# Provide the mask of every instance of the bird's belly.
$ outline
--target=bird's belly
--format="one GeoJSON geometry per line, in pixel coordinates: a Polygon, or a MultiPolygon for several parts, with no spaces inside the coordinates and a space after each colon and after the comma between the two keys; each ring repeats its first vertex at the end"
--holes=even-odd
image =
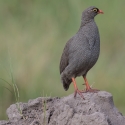
{"type": "Polygon", "coordinates": [[[88,71],[94,66],[98,59],[100,51],[100,48],[94,48],[91,52],[91,58],[90,58],[87,71],[88,71]]]}
{"type": "Polygon", "coordinates": [[[77,73],[76,71],[77,76],[82,76],[86,75],[89,70],[94,66],[98,59],[99,55],[99,49],[95,49],[92,51],[91,52],[90,57],[89,55],[85,62],[83,62],[83,65],[82,63],[79,69],[77,73]]]}

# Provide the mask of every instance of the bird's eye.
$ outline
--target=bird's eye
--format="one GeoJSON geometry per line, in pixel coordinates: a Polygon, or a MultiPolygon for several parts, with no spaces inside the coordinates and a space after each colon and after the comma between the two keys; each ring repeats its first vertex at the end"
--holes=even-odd
{"type": "Polygon", "coordinates": [[[93,11],[96,12],[99,10],[96,8],[94,8],[93,11]]]}

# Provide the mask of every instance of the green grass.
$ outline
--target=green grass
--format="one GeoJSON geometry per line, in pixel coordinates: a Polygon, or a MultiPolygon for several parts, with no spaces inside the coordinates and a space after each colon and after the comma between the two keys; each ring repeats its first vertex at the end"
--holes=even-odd
{"type": "MultiPolygon", "coordinates": [[[[19,101],[20,95],[18,87],[16,83],[15,82],[13,74],[12,66],[11,61],[11,57],[9,56],[9,74],[11,79],[10,82],[7,81],[1,78],[0,79],[1,80],[5,83],[7,83],[5,84],[9,86],[10,87],[2,86],[6,89],[14,96],[16,105],[19,113],[23,116],[22,111],[20,107],[19,101]]],[[[8,49],[8,53],[9,55],[9,50],[8,49]]]]}
{"type": "MultiPolygon", "coordinates": [[[[69,90],[65,92],[60,81],[59,68],[59,62],[62,51],[65,44],[68,39],[77,32],[80,24],[81,16],[82,11],[89,6],[94,5],[103,10],[105,14],[99,15],[95,18],[100,31],[101,43],[101,51],[99,59],[97,63],[93,68],[88,74],[87,77],[90,84],[94,83],[93,87],[98,89],[103,90],[109,91],[113,95],[115,104],[121,112],[125,115],[125,101],[124,97],[125,93],[124,89],[125,87],[125,72],[124,68],[125,64],[125,58],[124,54],[125,46],[125,27],[124,23],[125,17],[123,13],[124,11],[124,5],[125,1],[121,0],[120,2],[116,0],[112,1],[105,0],[100,2],[99,0],[94,1],[86,0],[74,0],[60,1],[56,0],[52,1],[44,0],[40,1],[26,0],[19,1],[13,0],[1,0],[0,3],[0,65],[0,78],[10,82],[9,69],[8,50],[8,46],[11,59],[13,70],[13,75],[17,84],[18,88],[20,92],[20,102],[26,102],[30,99],[36,98],[42,94],[40,94],[44,89],[47,94],[52,93],[52,96],[65,96],[74,92],[72,84],[69,90]]],[[[15,103],[15,98],[4,86],[11,88],[4,83],[1,79],[0,84],[0,119],[6,119],[6,110],[10,104],[15,103]]],[[[78,77],[77,81],[80,88],[82,87],[83,79],[78,77]]]]}

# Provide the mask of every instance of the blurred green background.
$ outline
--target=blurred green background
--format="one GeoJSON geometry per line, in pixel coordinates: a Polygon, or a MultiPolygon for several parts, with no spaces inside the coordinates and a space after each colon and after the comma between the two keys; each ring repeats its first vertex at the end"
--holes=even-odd
{"type": "MultiPolygon", "coordinates": [[[[125,1],[123,0],[119,1],[115,0],[111,1],[107,0],[103,1],[98,0],[94,1],[86,0],[21,0],[1,0],[0,3],[0,78],[2,78],[11,84],[10,69],[9,65],[12,64],[13,74],[15,81],[18,86],[20,93],[20,102],[26,102],[30,99],[33,99],[43,95],[52,96],[58,96],[60,97],[68,95],[74,92],[73,86],[71,85],[69,90],[65,92],[60,81],[59,66],[60,57],[65,44],[69,38],[75,34],[78,30],[80,25],[82,11],[88,7],[93,5],[104,11],[104,15],[98,15],[95,19],[99,28],[100,32],[101,42],[101,51],[99,59],[95,66],[90,70],[87,77],[89,82],[93,87],[98,89],[107,91],[112,93],[116,107],[125,115],[125,97],[124,99],[125,91],[125,25],[125,14],[124,16],[125,7],[124,9],[125,1]]],[[[0,119],[7,119],[6,110],[11,104],[15,103],[14,95],[9,92],[5,87],[6,87],[12,90],[4,81],[0,80],[0,119]]],[[[83,79],[81,77],[77,78],[78,86],[82,88],[83,79]]]]}

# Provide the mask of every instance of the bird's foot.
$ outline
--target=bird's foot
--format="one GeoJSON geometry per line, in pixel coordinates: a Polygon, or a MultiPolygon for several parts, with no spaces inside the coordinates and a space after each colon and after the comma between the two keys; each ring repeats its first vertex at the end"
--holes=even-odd
{"type": "Polygon", "coordinates": [[[83,93],[83,92],[77,89],[76,88],[74,95],[74,99],[76,97],[77,93],[81,96],[82,99],[85,99],[82,93],[83,93]]]}
{"type": "Polygon", "coordinates": [[[101,90],[89,88],[86,88],[86,90],[82,92],[84,93],[91,92],[96,93],[101,90]]]}

